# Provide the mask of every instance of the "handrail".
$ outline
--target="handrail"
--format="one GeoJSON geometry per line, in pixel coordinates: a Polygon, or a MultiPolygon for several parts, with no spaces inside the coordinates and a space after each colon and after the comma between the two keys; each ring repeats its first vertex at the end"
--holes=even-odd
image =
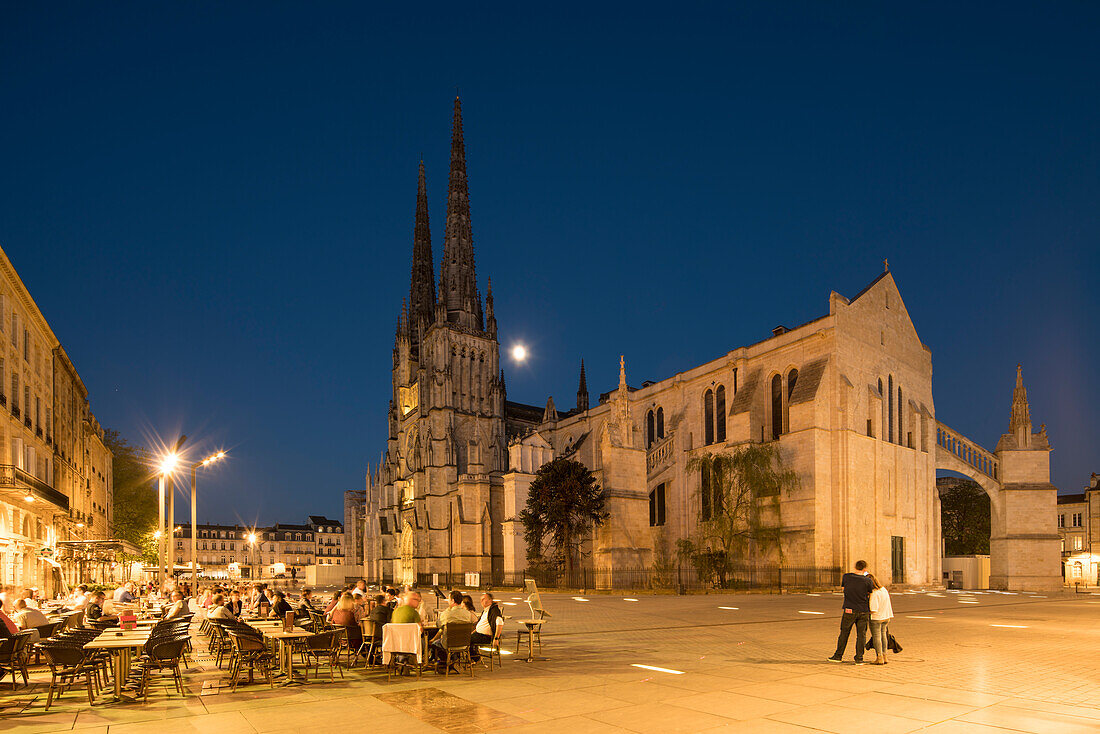
{"type": "Polygon", "coordinates": [[[673,445],[673,434],[670,433],[652,445],[647,452],[647,472],[651,473],[665,464],[668,460],[672,453],[673,445]]]}
{"type": "Polygon", "coordinates": [[[937,423],[936,441],[937,446],[948,452],[980,473],[999,481],[999,460],[995,454],[950,428],[941,423],[937,423]]]}
{"type": "Polygon", "coordinates": [[[0,486],[11,487],[21,490],[27,490],[30,495],[51,503],[66,511],[69,509],[69,499],[66,495],[16,466],[8,464],[0,464],[0,486]]]}

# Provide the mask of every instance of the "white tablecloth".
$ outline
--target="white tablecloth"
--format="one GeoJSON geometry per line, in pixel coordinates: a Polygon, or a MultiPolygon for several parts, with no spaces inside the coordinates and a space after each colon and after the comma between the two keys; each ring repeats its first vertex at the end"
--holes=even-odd
{"type": "Polygon", "coordinates": [[[392,653],[402,653],[415,654],[418,665],[422,662],[421,628],[419,624],[413,623],[396,624],[391,623],[383,626],[383,642],[382,646],[383,658],[383,665],[389,665],[392,653]]]}

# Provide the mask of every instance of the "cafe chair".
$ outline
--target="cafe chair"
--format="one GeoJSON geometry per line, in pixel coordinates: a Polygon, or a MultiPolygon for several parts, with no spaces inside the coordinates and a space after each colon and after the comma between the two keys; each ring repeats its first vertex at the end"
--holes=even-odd
{"type": "Polygon", "coordinates": [[[13,691],[17,689],[17,672],[22,674],[25,686],[28,685],[27,654],[26,646],[29,642],[32,633],[28,630],[19,633],[11,637],[0,640],[0,668],[4,668],[10,671],[12,677],[11,682],[13,691]]]}
{"type": "Polygon", "coordinates": [[[391,680],[393,674],[398,673],[400,669],[411,670],[413,666],[411,659],[415,658],[415,665],[418,681],[421,677],[423,666],[423,655],[422,632],[420,625],[415,623],[406,623],[400,624],[390,623],[384,625],[382,631],[382,648],[383,664],[387,669],[387,681],[391,680]]]}
{"type": "Polygon", "coordinates": [[[475,628],[474,622],[449,622],[442,627],[442,637],[445,659],[445,676],[449,676],[452,661],[466,665],[471,677],[473,677],[473,666],[471,654],[471,636],[475,628]]]}
{"type": "Polygon", "coordinates": [[[335,682],[334,671],[339,671],[342,679],[344,677],[343,670],[339,663],[339,657],[343,630],[332,630],[304,638],[304,653],[306,657],[306,676],[307,680],[310,668],[315,668],[319,677],[321,665],[327,665],[330,676],[330,681],[335,682]]]}
{"type": "Polygon", "coordinates": [[[87,664],[87,659],[82,648],[62,642],[53,642],[42,645],[42,650],[51,673],[51,678],[46,705],[47,712],[55,698],[60,698],[62,692],[67,688],[78,683],[79,679],[83,677],[90,705],[94,703],[95,693],[93,679],[94,670],[87,664]]]}
{"type": "Polygon", "coordinates": [[[228,630],[228,634],[233,646],[233,656],[230,670],[231,684],[231,692],[235,692],[240,675],[247,665],[251,676],[253,671],[258,668],[264,676],[270,687],[275,688],[271,673],[275,661],[274,657],[264,644],[261,637],[258,641],[254,636],[240,634],[237,630],[228,630]]]}
{"type": "Polygon", "coordinates": [[[183,636],[178,636],[156,643],[147,654],[142,657],[141,677],[139,688],[143,696],[143,701],[147,702],[150,676],[154,672],[169,671],[175,683],[176,688],[181,696],[187,696],[184,689],[180,664],[188,638],[183,636]]]}
{"type": "Polygon", "coordinates": [[[362,619],[360,623],[362,637],[362,641],[357,652],[357,657],[366,653],[365,666],[372,669],[375,655],[381,651],[381,643],[380,626],[373,621],[368,619],[362,619]]]}
{"type": "MultiPolygon", "coordinates": [[[[496,632],[487,652],[489,670],[493,671],[494,659],[497,666],[503,668],[502,661],[501,643],[503,636],[504,624],[500,624],[497,628],[496,632]]],[[[479,648],[479,652],[484,651],[484,648],[479,648]]]]}

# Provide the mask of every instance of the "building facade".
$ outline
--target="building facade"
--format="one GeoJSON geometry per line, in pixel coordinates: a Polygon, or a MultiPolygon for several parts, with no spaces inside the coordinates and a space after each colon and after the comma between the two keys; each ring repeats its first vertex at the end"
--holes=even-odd
{"type": "Polygon", "coordinates": [[[1057,522],[1061,545],[1064,579],[1067,585],[1081,584],[1091,586],[1100,586],[1100,546],[1096,545],[1100,537],[1100,475],[1093,473],[1082,493],[1059,495],[1057,509],[1057,522]]]}
{"type": "MultiPolygon", "coordinates": [[[[281,573],[291,577],[292,571],[319,562],[317,532],[311,524],[291,524],[277,523],[271,526],[251,527],[241,525],[201,524],[197,526],[197,555],[199,568],[202,575],[209,578],[246,578],[271,577],[281,573]]],[[[174,544],[178,565],[189,569],[191,564],[190,524],[185,524],[175,533],[174,544]]],[[[182,569],[184,576],[189,572],[182,569]]]]}
{"type": "Polygon", "coordinates": [[[71,576],[75,571],[58,563],[59,542],[87,540],[109,537],[111,530],[111,454],[102,443],[101,433],[89,406],[87,391],[57,338],[5,253],[0,249],[0,583],[36,587],[49,595],[59,589],[62,571],[71,576]],[[94,459],[96,469],[93,476],[89,435],[99,440],[94,459]]]}
{"type": "Polygon", "coordinates": [[[316,539],[315,554],[317,565],[344,565],[345,561],[344,544],[344,527],[340,521],[332,520],[324,516],[309,516],[308,523],[316,539]]]}
{"type": "Polygon", "coordinates": [[[367,489],[349,490],[345,492],[343,536],[344,564],[360,568],[364,565],[364,536],[366,521],[365,511],[367,496],[367,489]]]}
{"type": "MultiPolygon", "coordinates": [[[[543,408],[507,400],[490,280],[483,299],[475,274],[461,108],[455,100],[444,243],[437,289],[428,218],[424,164],[420,164],[414,222],[410,293],[399,314],[395,339],[386,449],[368,478],[363,507],[364,574],[414,584],[431,574],[477,572],[491,579],[524,572],[528,560],[519,518],[537,469],[556,457],[571,457],[591,469],[604,492],[610,520],[596,529],[584,555],[603,578],[614,579],[614,572],[646,570],[675,556],[676,541],[692,536],[713,503],[701,472],[690,469],[693,459],[754,443],[773,443],[786,466],[797,473],[800,486],[782,497],[764,521],[779,531],[780,547],[757,561],[840,570],[863,558],[889,583],[929,584],[941,582],[940,506],[935,483],[939,463],[953,470],[960,453],[964,471],[986,472],[1003,455],[1007,477],[989,476],[983,488],[996,495],[996,508],[1029,506],[1032,514],[1053,505],[1054,489],[1044,471],[1049,447],[1044,430],[1032,435],[1029,421],[1019,420],[1019,375],[1011,429],[992,456],[936,423],[931,350],[922,342],[888,267],[851,299],[832,291],[823,316],[794,328],[778,326],[756,343],[730,349],[709,362],[661,380],[630,385],[624,358],[617,367],[601,366],[597,374],[613,387],[592,404],[582,360],[575,408],[560,411],[551,395],[543,408]]],[[[1049,584],[1042,567],[1054,537],[1044,515],[1031,529],[1005,528],[998,514],[992,537],[996,583],[1049,584]],[[1038,558],[1027,569],[1024,556],[1038,558]]]]}

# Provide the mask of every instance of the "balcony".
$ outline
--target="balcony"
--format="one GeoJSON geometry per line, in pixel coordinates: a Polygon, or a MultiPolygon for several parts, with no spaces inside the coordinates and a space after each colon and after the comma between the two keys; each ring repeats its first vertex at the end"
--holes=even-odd
{"type": "Polygon", "coordinates": [[[40,438],[42,438],[44,434],[43,429],[39,426],[36,425],[35,430],[36,436],[40,438]]]}
{"type": "Polygon", "coordinates": [[[68,513],[69,507],[69,500],[67,496],[42,481],[22,470],[12,465],[0,465],[0,489],[13,489],[25,495],[29,495],[38,500],[46,501],[68,513]]]}
{"type": "Polygon", "coordinates": [[[28,415],[24,417],[24,423],[27,428],[32,428],[33,424],[32,418],[28,415]]]}
{"type": "Polygon", "coordinates": [[[21,416],[20,408],[17,404],[13,402],[11,410],[12,410],[12,415],[18,418],[21,416]]]}
{"type": "Polygon", "coordinates": [[[0,406],[6,406],[7,404],[7,400],[6,395],[0,393],[0,406]]]}

